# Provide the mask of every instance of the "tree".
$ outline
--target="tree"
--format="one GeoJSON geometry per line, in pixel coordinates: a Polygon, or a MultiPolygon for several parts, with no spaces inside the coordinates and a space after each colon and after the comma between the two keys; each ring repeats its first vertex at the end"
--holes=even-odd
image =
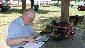
{"type": "Polygon", "coordinates": [[[81,0],[75,0],[78,2],[83,1],[81,0]]]}
{"type": "Polygon", "coordinates": [[[30,0],[31,2],[31,7],[33,10],[34,4],[34,0],[30,0]]]}
{"type": "MultiPolygon", "coordinates": [[[[26,0],[22,0],[22,14],[23,12],[26,8],[26,0]]],[[[31,8],[33,9],[34,4],[34,0],[30,0],[31,2],[31,8]]]]}
{"type": "Polygon", "coordinates": [[[69,12],[69,8],[70,0],[61,0],[61,14],[60,21],[63,22],[68,22],[69,12]]]}
{"type": "Polygon", "coordinates": [[[22,0],[22,14],[23,12],[26,8],[26,0],[22,0]]]}
{"type": "MultiPolygon", "coordinates": [[[[69,10],[70,0],[58,0],[56,1],[61,1],[61,14],[60,21],[63,22],[68,22],[69,12],[69,10]]],[[[52,0],[52,1],[53,1],[54,0],[52,0]]]]}

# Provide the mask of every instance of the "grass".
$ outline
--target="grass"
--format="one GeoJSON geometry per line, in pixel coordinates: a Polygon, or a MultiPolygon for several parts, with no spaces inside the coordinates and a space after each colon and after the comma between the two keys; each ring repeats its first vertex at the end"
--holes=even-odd
{"type": "MultiPolygon", "coordinates": [[[[36,16],[34,21],[32,25],[36,32],[39,32],[43,30],[47,24],[50,24],[51,20],[55,19],[55,18],[59,20],[59,19],[61,15],[61,8],[60,7],[52,6],[50,7],[40,7],[38,12],[37,10],[36,12],[36,16]]],[[[7,30],[10,23],[12,21],[23,14],[20,13],[22,12],[21,7],[12,7],[12,8],[5,12],[0,12],[0,48],[10,48],[8,47],[7,47],[5,42],[6,40],[7,34],[7,30]]],[[[78,15],[82,15],[80,16],[85,15],[85,11],[78,11],[76,7],[72,7],[72,9],[70,6],[69,11],[69,15],[71,16],[78,15]]],[[[85,23],[81,23],[80,25],[79,23],[77,27],[81,29],[85,30],[85,24],[84,26],[85,23]]],[[[31,7],[26,7],[29,8],[31,7]]]]}

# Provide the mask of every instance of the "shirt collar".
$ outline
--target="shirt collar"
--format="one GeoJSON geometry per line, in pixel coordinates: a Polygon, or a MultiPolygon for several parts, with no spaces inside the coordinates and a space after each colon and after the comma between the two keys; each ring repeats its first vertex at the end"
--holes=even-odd
{"type": "Polygon", "coordinates": [[[22,18],[21,17],[20,15],[19,19],[19,23],[21,23],[22,25],[26,25],[25,24],[22,18]]]}

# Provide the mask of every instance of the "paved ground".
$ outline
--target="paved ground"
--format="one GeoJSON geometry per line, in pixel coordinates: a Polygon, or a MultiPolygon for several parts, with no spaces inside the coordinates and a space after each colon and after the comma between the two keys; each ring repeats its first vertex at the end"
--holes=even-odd
{"type": "MultiPolygon", "coordinates": [[[[68,38],[63,40],[59,42],[51,41],[48,42],[43,46],[40,48],[84,48],[84,45],[82,43],[82,34],[83,32],[79,30],[77,30],[76,29],[75,34],[73,38],[68,38]]],[[[84,42],[85,42],[85,41],[84,40],[84,42]]]]}
{"type": "Polygon", "coordinates": [[[70,48],[82,48],[82,33],[84,32],[77,30],[76,30],[73,40],[71,44],[70,48]]]}
{"type": "Polygon", "coordinates": [[[83,37],[84,35],[82,42],[82,48],[85,48],[85,30],[82,35],[83,37]]]}

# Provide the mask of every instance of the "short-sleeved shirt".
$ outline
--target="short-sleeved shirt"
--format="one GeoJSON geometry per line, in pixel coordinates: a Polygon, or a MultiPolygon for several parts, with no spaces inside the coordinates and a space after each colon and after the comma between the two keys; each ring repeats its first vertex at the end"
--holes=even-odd
{"type": "MultiPolygon", "coordinates": [[[[27,37],[31,36],[34,32],[35,33],[34,29],[29,25],[25,25],[24,22],[21,17],[19,17],[13,21],[12,22],[9,27],[8,30],[8,35],[7,39],[16,38],[27,37]]],[[[18,46],[10,46],[10,48],[18,48],[18,46]]]]}

